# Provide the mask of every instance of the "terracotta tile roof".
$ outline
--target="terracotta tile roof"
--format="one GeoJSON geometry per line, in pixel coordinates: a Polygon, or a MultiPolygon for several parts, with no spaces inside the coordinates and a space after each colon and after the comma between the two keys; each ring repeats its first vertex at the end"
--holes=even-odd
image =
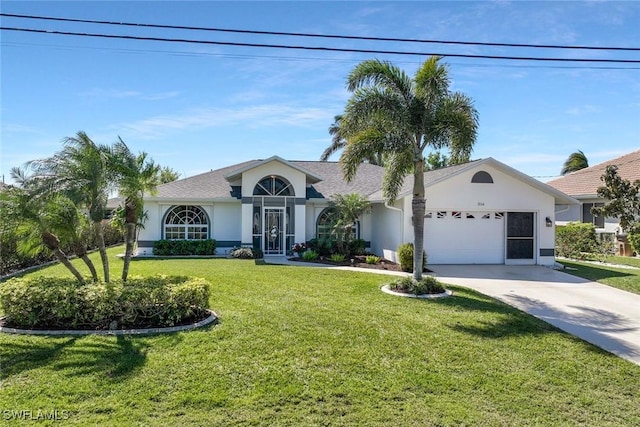
{"type": "Polygon", "coordinates": [[[640,179],[640,150],[638,150],[608,161],[574,172],[557,179],[547,182],[547,184],[571,196],[595,196],[598,188],[603,185],[601,178],[607,166],[612,165],[618,166],[618,173],[622,178],[633,182],[640,179]]]}

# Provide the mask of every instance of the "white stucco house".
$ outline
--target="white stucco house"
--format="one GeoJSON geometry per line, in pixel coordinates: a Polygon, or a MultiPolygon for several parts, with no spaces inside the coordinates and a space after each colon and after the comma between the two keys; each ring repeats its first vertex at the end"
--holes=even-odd
{"type": "MultiPolygon", "coordinates": [[[[250,246],[262,248],[266,257],[286,255],[294,243],[304,242],[328,232],[325,221],[331,195],[354,193],[365,195],[372,203],[372,211],[360,219],[357,229],[357,237],[366,240],[369,251],[395,261],[397,248],[401,243],[413,241],[411,198],[412,176],[407,178],[396,202],[391,205],[385,204],[381,189],[384,168],[369,164],[361,164],[354,180],[349,183],[344,181],[340,164],[335,162],[291,161],[276,156],[266,159],[248,161],[159,186],[156,196],[146,196],[144,208],[149,217],[139,236],[138,254],[151,255],[154,241],[161,239],[197,239],[212,238],[217,241],[218,253],[223,254],[238,246],[250,246]]],[[[426,195],[425,246],[429,264],[532,264],[551,265],[555,262],[554,251],[555,212],[578,203],[575,199],[492,158],[425,172],[426,195]]]]}

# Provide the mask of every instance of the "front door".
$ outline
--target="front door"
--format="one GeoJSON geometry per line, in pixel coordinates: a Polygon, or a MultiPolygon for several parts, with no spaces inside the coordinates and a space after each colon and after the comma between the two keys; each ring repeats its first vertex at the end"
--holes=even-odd
{"type": "Polygon", "coordinates": [[[508,264],[531,264],[535,263],[535,214],[532,212],[507,212],[507,237],[506,260],[508,264]]]}
{"type": "Polygon", "coordinates": [[[284,208],[264,208],[264,255],[285,255],[285,241],[284,234],[286,227],[285,221],[284,208]]]}

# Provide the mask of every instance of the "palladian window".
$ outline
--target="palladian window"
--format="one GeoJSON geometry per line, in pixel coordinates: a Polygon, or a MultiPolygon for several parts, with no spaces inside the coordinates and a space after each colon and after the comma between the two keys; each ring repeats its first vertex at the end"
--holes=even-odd
{"type": "Polygon", "coordinates": [[[197,206],[175,206],[166,215],[164,223],[164,238],[170,240],[203,240],[209,238],[209,221],[206,212],[201,208],[197,206]]]}

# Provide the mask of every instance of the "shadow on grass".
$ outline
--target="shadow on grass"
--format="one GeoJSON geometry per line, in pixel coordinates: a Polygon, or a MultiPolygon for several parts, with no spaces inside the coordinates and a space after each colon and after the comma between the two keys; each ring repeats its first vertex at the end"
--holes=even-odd
{"type": "Polygon", "coordinates": [[[438,304],[462,309],[489,312],[500,314],[495,321],[475,321],[471,324],[457,324],[449,326],[453,330],[482,337],[495,339],[523,335],[540,335],[552,332],[564,331],[574,336],[576,340],[584,343],[588,350],[600,353],[604,350],[630,360],[639,360],[640,350],[626,342],[617,334],[636,331],[637,327],[627,318],[611,311],[580,305],[570,305],[571,311],[561,310],[540,300],[518,295],[506,295],[505,301],[517,308],[514,308],[465,288],[463,293],[447,299],[432,301],[438,304]]]}
{"type": "Polygon", "coordinates": [[[562,270],[566,273],[576,276],[595,281],[611,278],[622,278],[624,277],[639,276],[631,271],[627,272],[611,270],[613,269],[611,267],[605,266],[600,267],[592,264],[587,265],[580,263],[561,261],[568,269],[562,270]]]}
{"type": "MultiPolygon", "coordinates": [[[[71,338],[39,339],[35,343],[28,339],[21,342],[6,342],[2,345],[0,378],[18,374],[47,365],[54,370],[58,371],[62,370],[68,376],[81,376],[89,374],[100,374],[113,379],[122,379],[132,374],[146,363],[149,345],[144,338],[124,336],[106,337],[89,336],[81,338],[75,337],[71,338]],[[50,342],[55,339],[55,343],[50,342]]],[[[178,335],[174,335],[171,340],[181,340],[178,335]]]]}
{"type": "Polygon", "coordinates": [[[511,336],[542,334],[559,330],[548,324],[506,304],[469,289],[447,286],[447,289],[453,289],[454,293],[453,297],[429,301],[425,303],[434,303],[446,307],[468,311],[478,311],[494,313],[499,315],[497,321],[474,321],[473,325],[460,323],[449,326],[453,330],[486,338],[501,338],[511,336]]]}
{"type": "Polygon", "coordinates": [[[12,375],[17,375],[24,372],[41,367],[50,363],[57,358],[64,349],[73,345],[78,338],[74,337],[68,338],[57,338],[50,340],[44,340],[41,338],[21,337],[16,338],[20,341],[14,342],[3,342],[1,346],[0,357],[0,379],[7,378],[12,375]],[[33,343],[32,340],[37,340],[39,343],[33,343]]]}

